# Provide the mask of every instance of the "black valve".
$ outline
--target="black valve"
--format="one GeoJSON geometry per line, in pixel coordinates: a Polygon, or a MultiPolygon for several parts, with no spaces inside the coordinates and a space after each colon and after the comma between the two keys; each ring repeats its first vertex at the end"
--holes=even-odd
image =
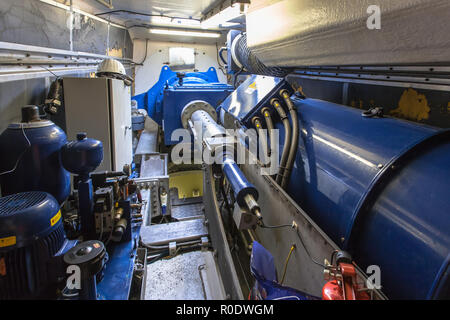
{"type": "Polygon", "coordinates": [[[186,73],[184,72],[177,72],[176,74],[177,76],[179,85],[182,86],[183,84],[183,79],[186,75],[186,73]]]}

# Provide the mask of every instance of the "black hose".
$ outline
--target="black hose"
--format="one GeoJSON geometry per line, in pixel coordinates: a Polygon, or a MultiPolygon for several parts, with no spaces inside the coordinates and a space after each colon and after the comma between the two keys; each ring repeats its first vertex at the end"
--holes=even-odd
{"type": "Polygon", "coordinates": [[[259,141],[261,142],[262,153],[264,154],[264,159],[261,159],[264,165],[268,165],[267,161],[269,157],[268,148],[268,143],[266,137],[266,135],[264,133],[260,119],[258,117],[254,117],[256,118],[253,118],[253,122],[258,134],[259,141]]]}
{"type": "Polygon", "coordinates": [[[290,147],[291,143],[291,128],[288,117],[287,117],[286,113],[280,103],[277,99],[273,99],[271,102],[272,105],[278,113],[283,123],[285,131],[284,144],[278,172],[276,179],[276,181],[279,185],[281,183],[284,172],[289,154],[290,147]]]}
{"type": "Polygon", "coordinates": [[[286,168],[284,171],[281,186],[284,190],[287,187],[290,177],[291,172],[295,161],[298,148],[299,130],[299,126],[297,114],[296,109],[291,99],[287,90],[282,90],[280,93],[285,101],[291,116],[292,128],[292,139],[286,164],[286,168]]]}
{"type": "Polygon", "coordinates": [[[264,107],[261,111],[262,115],[263,114],[268,132],[269,137],[270,147],[268,150],[268,154],[270,158],[272,148],[275,148],[276,146],[276,141],[274,141],[274,137],[273,133],[274,127],[272,119],[268,107],[264,107]]]}
{"type": "Polygon", "coordinates": [[[253,74],[266,75],[276,77],[284,77],[289,74],[291,70],[286,68],[273,67],[269,67],[262,63],[256,55],[248,48],[247,43],[247,37],[245,33],[234,41],[238,41],[235,46],[235,55],[237,59],[248,72],[253,74]]]}

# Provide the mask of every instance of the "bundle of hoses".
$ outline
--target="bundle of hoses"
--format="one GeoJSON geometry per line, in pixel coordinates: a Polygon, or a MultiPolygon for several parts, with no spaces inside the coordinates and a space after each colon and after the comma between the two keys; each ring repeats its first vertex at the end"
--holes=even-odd
{"type": "MultiPolygon", "coordinates": [[[[287,187],[296,156],[298,147],[299,131],[299,124],[296,110],[287,90],[283,89],[280,94],[285,102],[291,117],[292,129],[288,117],[279,100],[275,98],[270,102],[279,115],[284,127],[284,144],[280,161],[278,173],[276,177],[276,182],[284,189],[287,187]]],[[[273,129],[273,123],[268,108],[263,108],[261,112],[264,116],[269,133],[271,145],[271,147],[273,146],[272,142],[271,129],[273,129]]]]}
{"type": "Polygon", "coordinates": [[[239,64],[248,72],[252,74],[265,75],[276,77],[285,77],[291,70],[287,68],[269,67],[262,63],[256,55],[248,48],[247,43],[247,37],[245,33],[241,34],[243,35],[235,38],[236,44],[232,45],[233,54],[234,58],[238,60],[239,64]]]}

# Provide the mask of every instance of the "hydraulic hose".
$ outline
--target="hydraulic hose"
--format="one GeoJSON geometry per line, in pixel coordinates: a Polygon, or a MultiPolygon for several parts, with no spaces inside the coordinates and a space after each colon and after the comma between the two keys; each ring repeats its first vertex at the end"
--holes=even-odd
{"type": "Polygon", "coordinates": [[[257,130],[259,140],[261,143],[262,152],[264,155],[264,159],[262,159],[265,166],[266,165],[270,163],[268,161],[269,157],[269,152],[268,143],[262,127],[262,124],[260,118],[256,117],[254,118],[253,119],[253,123],[257,130]]]}
{"type": "Polygon", "coordinates": [[[296,109],[291,99],[287,90],[283,89],[280,93],[284,100],[288,108],[289,112],[291,116],[292,128],[292,140],[290,146],[289,153],[286,164],[286,168],[283,173],[283,177],[282,179],[281,186],[284,190],[286,188],[289,182],[291,172],[295,161],[298,148],[299,130],[299,126],[297,114],[296,109]]]}
{"type": "Polygon", "coordinates": [[[276,182],[281,185],[282,179],[286,166],[290,148],[291,142],[291,127],[286,113],[280,103],[278,99],[272,99],[271,104],[275,109],[278,113],[283,123],[285,131],[284,144],[278,173],[276,178],[276,182]]]}
{"type": "Polygon", "coordinates": [[[270,147],[268,150],[268,154],[270,158],[271,155],[271,151],[276,145],[276,141],[274,141],[274,137],[273,132],[274,127],[272,119],[268,107],[264,107],[261,111],[262,115],[263,114],[268,132],[269,137],[270,147]]]}

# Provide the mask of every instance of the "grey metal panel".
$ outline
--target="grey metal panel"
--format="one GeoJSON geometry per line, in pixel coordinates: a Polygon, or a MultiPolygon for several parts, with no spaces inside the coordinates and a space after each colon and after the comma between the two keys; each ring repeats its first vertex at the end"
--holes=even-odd
{"type": "Polygon", "coordinates": [[[198,218],[203,216],[203,213],[204,207],[203,203],[193,203],[195,204],[190,204],[179,206],[173,206],[173,203],[172,206],[172,217],[178,219],[179,221],[184,220],[186,220],[198,218]]]}
{"type": "Polygon", "coordinates": [[[108,25],[100,21],[95,20],[90,18],[85,18],[87,20],[81,19],[80,24],[74,28],[73,33],[73,49],[77,51],[82,51],[94,53],[107,54],[108,25]]]}
{"type": "Polygon", "coordinates": [[[450,18],[450,2],[446,0],[404,0],[400,1],[384,0],[373,1],[369,0],[337,0],[287,0],[283,1],[261,0],[253,0],[246,18],[248,44],[262,62],[269,66],[283,66],[288,67],[318,65],[347,65],[450,62],[450,33],[444,31],[450,18]],[[381,6],[381,30],[371,30],[367,29],[367,8],[372,4],[381,6]]]}
{"type": "Polygon", "coordinates": [[[132,140],[131,117],[131,91],[130,86],[126,86],[122,80],[114,79],[108,79],[109,87],[110,110],[111,124],[112,150],[113,159],[111,168],[115,171],[119,171],[123,169],[124,165],[130,165],[132,161],[132,140]]]}
{"type": "Polygon", "coordinates": [[[46,86],[45,79],[29,79],[27,80],[17,81],[0,84],[0,133],[12,122],[20,121],[21,117],[21,107],[30,104],[35,104],[39,105],[43,103],[46,93],[46,86]]]}
{"type": "Polygon", "coordinates": [[[203,186],[204,193],[203,197],[205,206],[205,215],[208,220],[208,226],[210,233],[211,242],[217,253],[217,260],[224,285],[226,294],[233,300],[242,300],[244,299],[236,271],[234,265],[230,250],[219,210],[219,208],[215,194],[216,194],[214,182],[212,175],[212,171],[210,166],[204,166],[204,188],[203,186]]]}
{"type": "Polygon", "coordinates": [[[219,276],[216,264],[213,255],[210,251],[197,251],[179,255],[174,257],[169,260],[160,260],[146,266],[148,275],[145,296],[145,300],[221,300],[225,299],[224,291],[222,282],[219,276]]]}
{"type": "MultiPolygon", "coordinates": [[[[260,165],[242,165],[241,169],[250,182],[254,184],[262,196],[258,199],[265,225],[272,225],[291,224],[294,220],[298,225],[298,231],[302,236],[305,245],[315,261],[323,264],[325,259],[329,260],[333,251],[339,248],[285,192],[276,183],[273,179],[266,175],[261,175],[260,165]]],[[[296,248],[291,256],[284,284],[321,298],[322,287],[325,283],[323,272],[323,267],[313,263],[301,243],[295,230],[286,228],[270,229],[257,228],[256,233],[262,245],[273,254],[276,267],[279,273],[283,270],[286,258],[292,245],[296,244],[296,248]]],[[[362,273],[358,270],[359,277],[364,277],[362,273]]],[[[383,297],[379,294],[378,298],[383,297]]]]}
{"type": "Polygon", "coordinates": [[[110,117],[108,87],[108,80],[105,78],[69,78],[63,78],[65,107],[66,129],[68,139],[72,140],[76,139],[76,134],[81,131],[86,132],[89,137],[102,141],[103,145],[103,161],[97,169],[97,171],[107,170],[111,172],[112,168],[110,126],[110,117]]]}
{"type": "MultiPolygon", "coordinates": [[[[32,0],[2,0],[0,3],[0,24],[2,31],[0,34],[0,41],[5,41],[10,42],[69,50],[70,46],[70,30],[68,26],[68,20],[71,14],[67,10],[40,1],[32,0]]],[[[73,32],[73,46],[74,50],[79,50],[88,52],[106,54],[107,50],[108,26],[105,22],[99,21],[87,16],[75,13],[75,20],[73,32]]],[[[109,41],[110,47],[122,52],[122,56],[132,58],[133,54],[133,45],[129,34],[127,30],[111,25],[109,29],[109,41]]],[[[77,1],[76,6],[80,6],[81,2],[77,1]]]]}
{"type": "Polygon", "coordinates": [[[61,49],[69,49],[69,28],[67,28],[67,19],[69,15],[66,11],[41,2],[33,0],[2,0],[0,3],[0,24],[1,28],[0,37],[0,41],[4,41],[32,45],[51,47],[61,49]]]}
{"type": "Polygon", "coordinates": [[[141,232],[142,242],[147,245],[156,245],[167,244],[171,242],[175,242],[195,240],[208,235],[208,231],[204,223],[204,219],[194,219],[196,220],[191,220],[161,224],[157,224],[149,226],[145,226],[141,228],[141,232]]]}
{"type": "Polygon", "coordinates": [[[136,149],[135,155],[139,155],[148,154],[158,153],[157,150],[158,133],[157,131],[151,132],[144,130],[141,135],[136,149]]]}

